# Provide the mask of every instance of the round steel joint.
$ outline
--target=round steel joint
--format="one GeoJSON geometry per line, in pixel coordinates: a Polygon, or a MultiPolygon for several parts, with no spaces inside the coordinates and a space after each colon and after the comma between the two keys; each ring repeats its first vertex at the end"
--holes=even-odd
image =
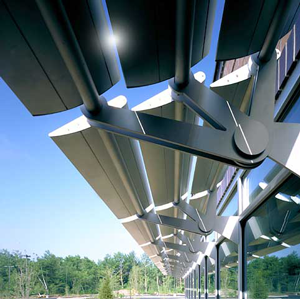
{"type": "Polygon", "coordinates": [[[264,152],[268,144],[269,140],[269,134],[266,128],[261,122],[252,121],[244,125],[239,124],[236,128],[234,135],[234,142],[239,152],[243,155],[250,157],[255,157],[259,155],[264,152]]]}
{"type": "Polygon", "coordinates": [[[213,230],[211,228],[207,229],[209,228],[203,226],[203,223],[199,221],[198,223],[198,227],[201,232],[203,235],[207,235],[211,234],[213,230]]]}

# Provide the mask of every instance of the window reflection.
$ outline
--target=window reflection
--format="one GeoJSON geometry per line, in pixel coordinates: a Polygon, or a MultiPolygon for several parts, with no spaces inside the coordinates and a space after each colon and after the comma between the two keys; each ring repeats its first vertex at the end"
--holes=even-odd
{"type": "Polygon", "coordinates": [[[238,195],[237,188],[235,187],[228,200],[228,203],[221,213],[221,216],[233,216],[238,215],[238,195]]]}
{"type": "Polygon", "coordinates": [[[289,111],[284,120],[284,122],[289,123],[300,123],[300,112],[299,114],[300,108],[300,100],[298,99],[292,107],[293,108],[289,111]]]}
{"type": "Polygon", "coordinates": [[[208,263],[209,263],[208,268],[208,291],[209,297],[214,297],[215,293],[215,267],[214,262],[213,260],[209,260],[208,263]]]}
{"type": "Polygon", "coordinates": [[[278,191],[263,204],[252,216],[247,222],[246,229],[248,263],[247,270],[248,298],[255,299],[264,299],[270,296],[279,296],[288,295],[292,298],[299,297],[300,289],[300,187],[300,179],[292,174],[289,180],[280,187],[278,191]]]}
{"type": "Polygon", "coordinates": [[[238,263],[237,265],[238,257],[238,245],[228,240],[225,240],[220,246],[220,251],[221,273],[221,298],[238,298],[238,263]]]}
{"type": "Polygon", "coordinates": [[[249,198],[248,202],[244,202],[244,208],[252,202],[259,194],[262,190],[266,188],[266,187],[278,173],[282,167],[271,160],[267,158],[260,166],[254,169],[248,174],[244,180],[244,187],[249,198]]]}
{"type": "Polygon", "coordinates": [[[203,259],[201,266],[201,288],[200,290],[201,294],[201,298],[205,298],[204,289],[205,291],[204,285],[205,276],[204,278],[205,273],[204,266],[204,261],[203,259]]]}
{"type": "Polygon", "coordinates": [[[212,242],[215,241],[215,232],[212,232],[211,234],[206,237],[206,241],[208,242],[212,242]]]}
{"type": "MultiPolygon", "coordinates": [[[[244,205],[243,209],[245,209],[259,194],[270,182],[278,173],[282,168],[282,167],[271,160],[267,158],[260,166],[250,171],[248,175],[244,178],[244,182],[243,182],[245,190],[246,190],[243,205],[244,205]]],[[[300,100],[298,99],[293,105],[289,111],[287,112],[282,121],[288,123],[300,123],[300,100]]]]}

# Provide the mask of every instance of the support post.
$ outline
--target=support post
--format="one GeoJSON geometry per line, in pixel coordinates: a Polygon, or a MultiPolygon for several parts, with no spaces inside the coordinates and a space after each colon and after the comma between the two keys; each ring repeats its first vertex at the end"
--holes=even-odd
{"type": "Polygon", "coordinates": [[[198,274],[198,299],[201,299],[201,265],[199,265],[197,266],[198,274]]]}
{"type": "Polygon", "coordinates": [[[67,14],[61,1],[56,1],[38,0],[36,2],[53,39],[77,87],[86,108],[91,114],[96,114],[100,111],[102,107],[96,87],[86,63],[69,20],[67,14]]]}
{"type": "Polygon", "coordinates": [[[221,281],[220,264],[220,247],[218,244],[216,247],[216,251],[215,268],[215,283],[216,295],[216,299],[220,299],[220,289],[221,281]]]}
{"type": "Polygon", "coordinates": [[[188,276],[188,299],[190,299],[190,273],[188,276]]]}
{"type": "Polygon", "coordinates": [[[204,261],[205,261],[204,272],[204,299],[208,299],[208,258],[209,257],[205,256],[204,261]]]}
{"type": "Polygon", "coordinates": [[[193,299],[193,288],[192,279],[192,275],[193,275],[191,271],[190,276],[190,299],[193,299]]]}
{"type": "Polygon", "coordinates": [[[190,273],[189,276],[190,277],[189,282],[189,299],[192,299],[192,282],[191,284],[192,280],[192,273],[190,273]]]}
{"type": "Polygon", "coordinates": [[[178,87],[182,87],[186,86],[189,82],[190,70],[191,66],[192,50],[194,22],[194,16],[196,1],[194,0],[187,0],[183,1],[181,0],[177,0],[176,5],[176,40],[175,63],[175,77],[174,79],[175,83],[178,87]]]}
{"type": "Polygon", "coordinates": [[[190,299],[193,299],[193,272],[192,270],[190,276],[191,274],[191,281],[190,279],[191,286],[190,299]]]}
{"type": "Polygon", "coordinates": [[[188,298],[188,276],[186,276],[186,298],[188,298]]]}
{"type": "Polygon", "coordinates": [[[258,57],[261,62],[267,62],[271,59],[272,55],[281,36],[283,28],[285,27],[287,22],[290,15],[290,11],[293,6],[293,0],[288,0],[286,1],[279,1],[274,15],[273,20],[270,26],[263,45],[258,57]]]}
{"type": "Polygon", "coordinates": [[[191,296],[192,294],[191,298],[194,299],[194,290],[195,292],[194,287],[194,278],[195,280],[194,275],[194,271],[190,272],[192,273],[192,282],[191,280],[192,286],[192,292],[191,296]]]}
{"type": "Polygon", "coordinates": [[[247,299],[247,248],[245,234],[245,223],[239,222],[239,226],[238,231],[239,235],[238,254],[238,298],[241,299],[247,299]]]}
{"type": "Polygon", "coordinates": [[[197,272],[195,268],[193,272],[194,274],[194,294],[193,298],[196,299],[197,299],[197,272]]]}
{"type": "Polygon", "coordinates": [[[185,298],[187,298],[187,276],[184,280],[185,292],[185,298]]]}

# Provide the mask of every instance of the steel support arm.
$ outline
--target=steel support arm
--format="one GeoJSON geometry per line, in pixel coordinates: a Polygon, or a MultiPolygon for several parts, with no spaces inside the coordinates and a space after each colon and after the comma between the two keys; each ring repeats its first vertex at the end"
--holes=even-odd
{"type": "MultiPolygon", "coordinates": [[[[269,119],[273,107],[268,100],[265,105],[268,109],[267,118],[263,113],[256,119],[243,113],[190,76],[188,81],[186,74],[190,66],[193,22],[195,0],[177,1],[179,6],[184,5],[184,14],[178,10],[178,21],[181,17],[181,28],[177,33],[178,44],[184,44],[181,49],[178,45],[176,52],[176,80],[170,80],[174,99],[182,102],[198,114],[214,128],[200,127],[195,125],[122,109],[108,107],[104,99],[100,100],[96,88],[61,1],[57,0],[53,1],[37,0],[37,3],[49,30],[77,87],[85,105],[82,110],[91,125],[95,127],[126,136],[150,142],[170,148],[243,168],[256,168],[268,156],[299,176],[300,172],[300,161],[295,167],[291,161],[288,150],[293,150],[298,147],[298,138],[299,128],[281,128],[273,123],[265,123],[264,119],[269,119]],[[283,137],[287,143],[279,157],[276,146],[283,137]],[[186,65],[181,65],[181,60],[185,61],[186,65]],[[292,132],[292,138],[286,137],[292,132]]],[[[259,92],[259,86],[271,86],[274,75],[274,69],[272,60],[267,62],[271,56],[280,35],[280,30],[285,22],[292,0],[288,0],[282,9],[277,10],[276,21],[269,30],[266,41],[259,55],[260,72],[255,93],[258,99],[257,103],[263,102],[266,92],[259,92]],[[267,66],[269,62],[271,67],[267,66]]],[[[270,92],[266,98],[274,100],[275,92],[270,92]]]]}
{"type": "Polygon", "coordinates": [[[57,47],[77,87],[86,108],[91,113],[97,114],[101,109],[101,104],[99,100],[99,96],[95,85],[82,53],[63,5],[61,0],[35,0],[38,6],[50,32],[57,47]]]}
{"type": "Polygon", "coordinates": [[[196,253],[200,252],[204,254],[207,248],[211,243],[209,242],[202,242],[198,240],[190,240],[190,238],[182,234],[178,233],[177,232],[176,237],[179,239],[188,246],[190,251],[194,253],[196,253]]]}
{"type": "Polygon", "coordinates": [[[165,247],[171,249],[172,249],[183,252],[190,253],[189,248],[186,246],[169,242],[164,242],[161,240],[155,240],[155,241],[151,243],[153,244],[161,247],[165,247]]]}
{"type": "MultiPolygon", "coordinates": [[[[235,150],[232,144],[232,132],[216,130],[208,127],[202,127],[187,123],[156,116],[150,115],[144,113],[111,107],[104,104],[102,109],[97,115],[93,115],[88,112],[84,106],[81,107],[82,112],[87,118],[91,126],[118,134],[145,141],[195,155],[219,161],[230,165],[237,166],[242,165],[246,168],[253,168],[257,166],[263,161],[265,157],[252,158],[253,163],[235,150]]],[[[103,104],[107,103],[105,99],[101,96],[103,104]]]]}
{"type": "Polygon", "coordinates": [[[197,223],[193,221],[183,219],[160,215],[154,214],[156,213],[148,212],[150,213],[146,213],[140,217],[139,218],[139,219],[153,223],[168,226],[174,228],[179,229],[197,234],[199,234],[204,235],[202,231],[199,228],[197,223]]]}

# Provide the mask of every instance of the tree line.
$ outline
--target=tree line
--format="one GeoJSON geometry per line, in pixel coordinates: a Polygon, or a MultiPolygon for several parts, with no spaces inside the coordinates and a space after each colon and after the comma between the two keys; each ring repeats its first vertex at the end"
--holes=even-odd
{"type": "MultiPolygon", "coordinates": [[[[248,262],[247,269],[247,279],[248,299],[265,299],[269,296],[273,295],[277,296],[289,294],[300,295],[300,256],[295,250],[292,253],[284,257],[280,257],[272,255],[259,258],[254,258],[248,262]]],[[[238,298],[238,267],[226,267],[222,264],[221,271],[221,297],[226,298],[238,298]]],[[[208,289],[210,294],[214,293],[215,287],[215,274],[210,272],[208,279],[208,289]]],[[[201,276],[201,281],[202,289],[204,286],[204,280],[201,276]]]]}
{"type": "Polygon", "coordinates": [[[148,294],[158,293],[163,294],[183,292],[183,281],[167,276],[163,276],[146,254],[142,255],[139,259],[134,252],[127,254],[119,252],[113,255],[108,255],[102,260],[96,262],[86,257],[75,256],[59,257],[47,251],[41,256],[34,256],[25,255],[19,252],[10,252],[3,249],[0,253],[0,298],[8,297],[28,298],[32,295],[36,295],[40,294],[49,295],[94,294],[98,294],[102,283],[109,278],[111,288],[117,295],[117,291],[127,289],[133,293],[148,294]]]}
{"type": "Polygon", "coordinates": [[[284,257],[270,256],[266,256],[263,258],[254,259],[249,263],[247,271],[247,281],[250,297],[252,299],[264,299],[271,295],[294,294],[300,294],[300,257],[296,251],[284,257]]]}
{"type": "MultiPolygon", "coordinates": [[[[134,252],[124,254],[119,252],[113,255],[107,255],[104,259],[97,262],[77,256],[58,257],[48,251],[42,256],[31,257],[18,252],[10,252],[3,249],[0,253],[0,298],[9,297],[27,298],[31,295],[43,294],[48,295],[98,294],[104,282],[109,281],[109,286],[117,295],[117,291],[127,289],[134,293],[152,294],[156,293],[163,294],[179,293],[183,292],[183,280],[177,280],[172,277],[163,275],[145,254],[138,258],[134,252]]],[[[248,297],[252,299],[266,299],[269,295],[300,294],[300,257],[297,252],[293,252],[285,257],[267,256],[260,258],[256,258],[248,262],[247,273],[248,297]]],[[[237,267],[221,267],[221,294],[223,298],[237,297],[238,279],[237,267]]],[[[211,273],[208,280],[209,293],[214,293],[215,285],[215,275],[211,273]]],[[[204,278],[202,274],[201,280],[202,292],[204,285],[204,278]]]]}

